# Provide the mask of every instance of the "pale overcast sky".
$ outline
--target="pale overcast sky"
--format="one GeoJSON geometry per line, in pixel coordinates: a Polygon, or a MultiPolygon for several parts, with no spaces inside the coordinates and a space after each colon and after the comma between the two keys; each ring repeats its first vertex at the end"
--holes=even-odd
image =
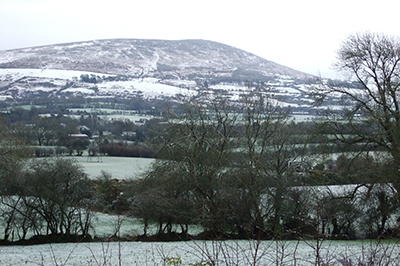
{"type": "Polygon", "coordinates": [[[367,30],[391,35],[400,36],[399,10],[400,0],[381,0],[377,1],[363,0],[249,0],[245,1],[219,0],[115,0],[111,1],[91,0],[0,0],[0,50],[69,42],[116,38],[163,39],[177,40],[182,39],[204,39],[224,43],[247,51],[280,64],[305,72],[326,77],[336,78],[336,74],[330,69],[341,42],[350,34],[367,30]]]}

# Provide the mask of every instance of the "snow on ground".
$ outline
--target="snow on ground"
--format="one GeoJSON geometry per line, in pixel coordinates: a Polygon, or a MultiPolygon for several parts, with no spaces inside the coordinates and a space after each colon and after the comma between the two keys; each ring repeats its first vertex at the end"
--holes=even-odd
{"type": "MultiPolygon", "coordinates": [[[[199,263],[213,260],[218,265],[255,265],[270,265],[296,265],[300,266],[309,265],[316,265],[317,241],[261,241],[259,247],[255,241],[239,240],[230,240],[228,241],[217,241],[157,242],[120,242],[72,243],[50,244],[27,246],[3,246],[0,250],[0,265],[20,265],[34,266],[41,265],[138,265],[142,266],[151,265],[179,265],[177,264],[166,264],[165,258],[181,258],[181,265],[207,265],[199,263]]],[[[396,243],[386,242],[382,243],[367,241],[325,241],[319,244],[319,264],[328,265],[365,265],[371,261],[380,265],[399,265],[399,247],[396,243]]]]}
{"type": "Polygon", "coordinates": [[[93,94],[95,93],[94,90],[86,88],[69,88],[62,91],[65,92],[78,93],[87,94],[93,94]]]}
{"type": "Polygon", "coordinates": [[[182,80],[179,79],[175,80],[164,80],[163,82],[169,85],[176,86],[182,86],[191,88],[195,88],[197,85],[195,81],[187,80],[182,80]]]}
{"type": "Polygon", "coordinates": [[[90,158],[86,156],[78,156],[74,157],[83,167],[85,171],[89,176],[90,178],[94,178],[100,175],[102,171],[107,172],[111,174],[113,178],[121,179],[136,178],[150,167],[150,165],[156,160],[149,158],[123,157],[113,157],[109,156],[95,157],[90,158]],[[100,160],[100,162],[97,161],[100,160]]]}
{"type": "Polygon", "coordinates": [[[6,101],[8,99],[12,99],[12,96],[6,95],[5,96],[1,95],[0,96],[0,100],[2,101],[6,101]]]}
{"type": "MultiPolygon", "coordinates": [[[[165,95],[174,95],[180,93],[185,93],[189,90],[178,87],[181,85],[188,84],[194,85],[188,81],[182,81],[178,84],[176,86],[172,85],[161,84],[158,79],[152,78],[146,78],[144,79],[135,79],[128,81],[114,81],[98,83],[96,85],[101,93],[111,93],[116,90],[124,90],[140,92],[148,96],[165,95]]],[[[72,80],[74,78],[78,78],[83,74],[102,76],[116,76],[114,75],[83,71],[62,70],[48,69],[0,69],[0,76],[4,76],[11,75],[15,79],[27,76],[34,77],[72,80]]],[[[70,89],[64,91],[72,92],[76,92],[94,94],[93,90],[87,90],[80,88],[70,89]]]]}
{"type": "Polygon", "coordinates": [[[298,90],[305,92],[303,93],[308,93],[310,91],[310,87],[312,86],[303,84],[301,85],[296,86],[298,87],[298,90]]]}
{"type": "Polygon", "coordinates": [[[101,76],[105,75],[106,76],[114,76],[116,75],[105,74],[92,72],[82,71],[65,70],[45,69],[0,69],[0,75],[14,75],[19,77],[28,76],[36,77],[51,78],[72,79],[73,77],[77,77],[78,78],[83,74],[88,74],[88,75],[92,74],[101,76]]]}
{"type": "Polygon", "coordinates": [[[116,89],[123,87],[123,89],[127,90],[140,91],[147,95],[158,95],[162,94],[167,95],[174,95],[180,93],[184,93],[188,89],[184,89],[174,86],[157,83],[157,80],[151,79],[135,79],[128,81],[121,81],[105,82],[97,84],[99,90],[103,93],[111,92],[116,89]]]}
{"type": "Polygon", "coordinates": [[[63,51],[65,48],[66,47],[70,49],[78,47],[87,46],[92,46],[94,43],[94,41],[88,41],[90,42],[74,43],[70,45],[62,46],[54,46],[54,50],[55,49],[63,51]]]}
{"type": "Polygon", "coordinates": [[[248,90],[248,87],[246,86],[235,85],[227,84],[219,84],[217,85],[213,85],[208,87],[215,90],[236,91],[239,90],[244,91],[248,90]]]}
{"type": "Polygon", "coordinates": [[[298,89],[290,87],[279,87],[279,89],[282,93],[287,94],[287,93],[290,94],[299,94],[301,93],[298,89]]]}
{"type": "MultiPolygon", "coordinates": [[[[90,97],[95,97],[99,96],[106,97],[124,97],[128,95],[140,95],[146,97],[154,97],[173,96],[177,94],[196,95],[198,89],[194,81],[182,80],[160,80],[156,78],[142,78],[140,79],[134,79],[127,81],[104,81],[100,83],[93,84],[87,83],[85,84],[81,83],[80,88],[69,88],[63,91],[78,94],[84,94],[90,97]],[[96,87],[96,89],[90,89],[90,87],[96,87]]],[[[59,86],[58,90],[70,80],[76,80],[83,74],[101,76],[115,76],[107,74],[82,71],[59,70],[51,69],[0,69],[0,80],[7,82],[23,77],[32,77],[32,79],[39,78],[41,83],[48,82],[59,86]]],[[[310,85],[299,85],[291,86],[292,80],[281,80],[275,84],[267,84],[275,89],[274,96],[291,97],[296,99],[305,100],[310,103],[313,101],[305,94],[309,89],[310,85]]],[[[232,100],[238,100],[241,94],[249,90],[247,86],[228,84],[211,85],[210,88],[218,91],[222,90],[226,92],[232,100]]],[[[18,87],[15,84],[14,89],[19,90],[21,94],[25,91],[37,91],[50,92],[58,88],[34,87],[30,90],[24,87],[18,87]]],[[[285,107],[307,107],[304,101],[301,105],[293,103],[287,103],[278,99],[279,105],[285,107]]],[[[329,107],[332,109],[340,109],[344,107],[338,105],[329,107]]],[[[340,93],[333,96],[339,97],[340,93]]]]}

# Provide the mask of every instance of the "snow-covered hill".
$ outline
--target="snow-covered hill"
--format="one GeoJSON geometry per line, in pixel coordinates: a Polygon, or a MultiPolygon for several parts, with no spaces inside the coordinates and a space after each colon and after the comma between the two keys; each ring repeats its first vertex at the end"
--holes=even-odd
{"type": "Polygon", "coordinates": [[[60,44],[4,51],[0,51],[0,68],[55,69],[88,71],[93,72],[133,76],[138,78],[145,77],[187,79],[200,78],[214,79],[219,78],[227,78],[247,80],[264,80],[279,75],[294,77],[298,78],[311,77],[311,75],[303,73],[267,60],[245,51],[224,44],[202,40],[184,40],[178,41],[160,40],[124,39],[111,39],[74,43],[60,44]]]}
{"type": "Polygon", "coordinates": [[[68,97],[72,95],[96,98],[115,97],[150,97],[155,98],[172,97],[177,94],[194,93],[204,90],[214,90],[234,99],[248,89],[248,85],[261,84],[272,89],[274,94],[283,106],[289,106],[297,113],[311,114],[311,100],[307,93],[315,80],[314,76],[275,63],[234,47],[210,41],[198,40],[169,41],[163,40],[113,39],[53,45],[12,50],[0,51],[0,99],[18,100],[23,99],[35,99],[35,97],[68,97]]]}

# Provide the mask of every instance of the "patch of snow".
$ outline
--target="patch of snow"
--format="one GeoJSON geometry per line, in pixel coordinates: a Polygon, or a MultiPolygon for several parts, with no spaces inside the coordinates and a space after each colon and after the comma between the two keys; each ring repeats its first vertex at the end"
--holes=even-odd
{"type": "Polygon", "coordinates": [[[189,87],[193,88],[197,86],[196,82],[195,81],[187,80],[182,80],[178,79],[176,80],[163,80],[163,83],[168,85],[177,86],[182,86],[189,87]]]}
{"type": "Polygon", "coordinates": [[[305,92],[309,92],[311,86],[310,85],[300,84],[302,85],[298,85],[298,89],[301,91],[305,92]]]}
{"type": "Polygon", "coordinates": [[[183,93],[184,89],[174,86],[164,84],[156,83],[157,79],[144,79],[143,81],[139,79],[128,81],[119,81],[107,82],[99,84],[98,83],[98,87],[101,92],[107,92],[107,91],[111,92],[117,88],[122,86],[123,90],[140,91],[147,95],[161,95],[159,94],[168,95],[174,95],[178,93],[183,93]]]}
{"type": "Polygon", "coordinates": [[[0,69],[0,75],[15,75],[20,77],[27,76],[37,77],[48,78],[73,79],[71,78],[75,77],[79,78],[81,74],[86,74],[91,75],[91,74],[103,76],[116,76],[114,75],[83,71],[64,70],[46,69],[0,69]]]}
{"type": "Polygon", "coordinates": [[[65,92],[80,93],[87,94],[92,94],[96,93],[91,89],[85,88],[69,88],[62,91],[65,92]]]}
{"type": "Polygon", "coordinates": [[[54,46],[57,48],[61,50],[65,49],[63,48],[66,47],[71,49],[73,48],[85,46],[92,46],[93,44],[93,42],[83,42],[81,43],[76,43],[66,46],[54,46]]]}
{"type": "Polygon", "coordinates": [[[300,91],[297,89],[289,87],[280,87],[278,88],[280,91],[284,91],[285,93],[296,94],[300,94],[300,91]]]}
{"type": "Polygon", "coordinates": [[[11,99],[14,97],[7,95],[0,95],[0,100],[3,101],[8,100],[6,99],[11,99]]]}
{"type": "Polygon", "coordinates": [[[0,64],[7,63],[11,62],[15,60],[19,60],[23,58],[28,57],[32,55],[34,55],[34,53],[22,53],[11,51],[0,51],[0,64]]]}
{"type": "Polygon", "coordinates": [[[244,86],[237,85],[223,84],[217,84],[219,85],[214,85],[210,86],[211,89],[218,90],[224,90],[228,91],[235,90],[244,90],[244,91],[248,89],[248,87],[244,86]]]}

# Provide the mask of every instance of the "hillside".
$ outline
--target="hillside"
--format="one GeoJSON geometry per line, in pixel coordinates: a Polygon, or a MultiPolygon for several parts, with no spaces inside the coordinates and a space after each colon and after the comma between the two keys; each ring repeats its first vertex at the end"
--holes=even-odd
{"type": "Polygon", "coordinates": [[[204,78],[210,80],[221,78],[237,80],[267,80],[275,76],[287,76],[295,78],[304,78],[313,76],[267,60],[245,51],[224,44],[202,40],[184,40],[178,41],[158,40],[122,39],[109,39],[75,43],[59,44],[21,49],[0,51],[0,68],[51,69],[87,71],[101,73],[132,76],[137,78],[150,77],[176,79],[195,79],[204,78]]]}
{"type": "MultiPolygon", "coordinates": [[[[222,94],[234,100],[240,95],[248,92],[248,86],[253,88],[260,84],[269,89],[281,106],[290,108],[293,112],[303,116],[316,113],[308,93],[310,87],[315,85],[316,77],[267,60],[245,51],[227,45],[205,40],[183,40],[179,41],[124,39],[113,39],[51,45],[11,50],[0,51],[0,99],[11,105],[18,103],[29,104],[48,101],[50,99],[70,99],[74,97],[82,97],[87,100],[92,99],[138,99],[172,99],[178,94],[195,94],[208,90],[222,94]]],[[[329,105],[340,105],[339,99],[333,99],[329,105]]]]}

